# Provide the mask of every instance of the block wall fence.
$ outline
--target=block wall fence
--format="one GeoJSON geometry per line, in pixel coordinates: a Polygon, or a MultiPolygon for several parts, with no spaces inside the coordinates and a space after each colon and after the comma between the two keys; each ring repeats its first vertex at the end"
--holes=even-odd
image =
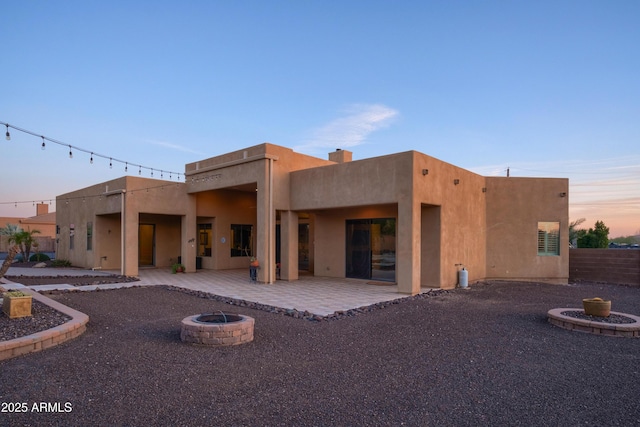
{"type": "Polygon", "coordinates": [[[579,248],[575,249],[570,249],[569,262],[569,282],[582,281],[613,283],[637,286],[640,287],[640,250],[634,249],[602,249],[579,248]]]}

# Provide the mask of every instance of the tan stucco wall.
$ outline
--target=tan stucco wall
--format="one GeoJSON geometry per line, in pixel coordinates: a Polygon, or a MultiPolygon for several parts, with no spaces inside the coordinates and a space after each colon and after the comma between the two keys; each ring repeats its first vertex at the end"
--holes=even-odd
{"type": "MultiPolygon", "coordinates": [[[[236,195],[229,199],[231,206],[227,205],[225,200],[220,200],[215,210],[211,208],[213,202],[208,204],[208,209],[198,209],[198,217],[216,217],[215,226],[216,244],[220,249],[214,259],[205,261],[216,268],[245,268],[248,261],[240,257],[226,257],[222,254],[231,252],[220,242],[229,232],[231,224],[254,224],[255,251],[254,255],[262,263],[257,280],[269,283],[275,281],[275,240],[276,210],[289,210],[290,200],[290,171],[335,163],[293,152],[293,150],[267,143],[262,144],[189,164],[185,168],[187,191],[193,194],[205,194],[212,190],[236,191],[236,195]],[[233,206],[239,200],[245,200],[250,206],[233,206]]],[[[205,196],[201,200],[206,203],[207,198],[216,196],[205,196]]]]}
{"type": "MultiPolygon", "coordinates": [[[[421,286],[439,286],[450,288],[457,284],[458,264],[463,264],[469,271],[469,280],[476,280],[484,277],[486,264],[485,253],[485,193],[481,190],[485,185],[484,177],[417,152],[411,151],[398,154],[293,172],[291,180],[291,208],[296,211],[313,212],[318,216],[329,209],[358,206],[391,204],[395,206],[398,230],[397,239],[397,266],[396,275],[399,285],[408,293],[418,293],[421,286]],[[434,216],[432,211],[422,206],[436,207],[440,216],[434,216]],[[433,257],[439,255],[437,265],[433,257]]],[[[323,248],[323,252],[344,253],[344,239],[329,239],[327,244],[333,244],[332,248],[323,248]]],[[[324,223],[319,222],[316,235],[332,235],[333,229],[323,229],[324,223]]],[[[316,274],[321,274],[322,268],[316,258],[316,274]]],[[[344,237],[344,217],[341,232],[344,237]]],[[[317,254],[322,252],[316,247],[317,254]]]]}
{"type": "MultiPolygon", "coordinates": [[[[256,229],[256,192],[235,191],[227,190],[212,190],[197,194],[197,216],[202,219],[197,223],[212,223],[212,257],[203,257],[203,267],[207,266],[214,269],[232,269],[248,267],[249,263],[247,257],[231,257],[231,224],[254,225],[254,240],[256,229]]],[[[255,240],[253,244],[255,249],[255,240]]]]}
{"type": "Polygon", "coordinates": [[[568,221],[568,179],[560,178],[525,178],[487,177],[487,195],[488,202],[487,217],[487,278],[518,280],[536,280],[554,283],[567,284],[569,272],[568,221]],[[560,256],[537,256],[537,230],[538,222],[560,222],[560,256]]]}
{"type": "Polygon", "coordinates": [[[169,260],[181,254],[185,265],[191,271],[195,270],[195,255],[186,250],[188,240],[195,237],[195,224],[191,233],[186,233],[185,227],[181,225],[177,234],[176,229],[183,219],[188,216],[195,218],[195,199],[185,193],[185,184],[138,177],[127,176],[61,195],[57,197],[57,216],[56,221],[60,229],[57,258],[70,260],[72,265],[86,268],[121,269],[125,274],[134,276],[138,274],[138,227],[142,213],[153,213],[160,224],[156,230],[156,242],[162,241],[156,248],[156,261],[158,267],[169,266],[169,260]],[[93,250],[87,250],[87,222],[93,222],[93,250]],[[70,231],[72,223],[75,227],[74,249],[70,249],[70,231]],[[123,206],[123,196],[126,217],[124,234],[120,224],[123,206]],[[162,218],[165,215],[173,218],[162,218]],[[121,247],[126,248],[123,254],[121,247]]]}
{"type": "Polygon", "coordinates": [[[138,248],[138,222],[152,221],[156,226],[156,262],[158,266],[169,265],[179,255],[189,271],[195,270],[197,223],[212,223],[212,257],[203,257],[203,267],[218,269],[247,268],[247,257],[231,257],[230,224],[250,224],[254,226],[254,254],[262,262],[258,281],[270,283],[275,280],[275,229],[279,218],[281,229],[282,273],[285,280],[297,279],[297,241],[298,223],[310,223],[310,271],[319,276],[345,277],[345,222],[349,219],[396,218],[396,279],[400,293],[416,294],[424,287],[452,288],[458,283],[458,271],[463,266],[468,270],[470,283],[485,278],[562,281],[568,276],[568,260],[564,246],[559,257],[537,257],[537,221],[560,221],[562,232],[568,228],[568,197],[560,197],[559,193],[568,193],[568,181],[564,179],[512,178],[487,178],[415,151],[355,161],[348,152],[332,156],[345,162],[339,163],[299,154],[287,148],[266,143],[185,165],[186,183],[181,184],[135,177],[124,177],[58,197],[58,223],[61,229],[59,253],[80,266],[124,267],[128,274],[137,273],[137,251],[130,249],[123,254],[121,249],[124,234],[124,248],[138,248]],[[92,252],[86,252],[86,221],[93,221],[97,241],[92,252]],[[121,229],[122,194],[104,195],[118,189],[125,189],[125,227],[121,229]],[[73,222],[76,228],[76,249],[69,251],[69,225],[73,222]]]}
{"type": "Polygon", "coordinates": [[[397,218],[397,210],[396,205],[384,205],[378,206],[323,210],[314,214],[314,224],[315,228],[314,239],[314,275],[328,277],[345,277],[346,265],[346,235],[346,220],[351,219],[397,218]]]}

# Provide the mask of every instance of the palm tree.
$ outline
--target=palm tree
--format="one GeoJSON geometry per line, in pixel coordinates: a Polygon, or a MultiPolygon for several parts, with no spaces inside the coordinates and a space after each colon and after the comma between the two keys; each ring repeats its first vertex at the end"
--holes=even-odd
{"type": "Polygon", "coordinates": [[[569,223],[569,240],[570,244],[575,245],[576,245],[580,230],[577,229],[577,226],[584,222],[586,218],[581,218],[577,220],[569,223]]]}
{"type": "Polygon", "coordinates": [[[41,232],[38,230],[31,230],[27,231],[24,230],[16,232],[9,237],[9,243],[13,243],[19,247],[21,253],[23,258],[23,262],[28,262],[32,246],[36,243],[35,239],[32,235],[37,234],[41,232]]]}
{"type": "Polygon", "coordinates": [[[9,236],[16,234],[18,232],[22,231],[22,230],[18,225],[12,224],[7,223],[6,227],[4,227],[0,228],[0,235],[4,235],[9,236]]]}

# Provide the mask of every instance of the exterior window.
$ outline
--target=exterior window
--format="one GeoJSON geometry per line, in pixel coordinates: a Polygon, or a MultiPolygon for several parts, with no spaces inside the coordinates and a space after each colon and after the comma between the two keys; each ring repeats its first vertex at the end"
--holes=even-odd
{"type": "Polygon", "coordinates": [[[253,225],[245,225],[231,224],[231,257],[248,256],[253,256],[252,247],[252,233],[253,225]]]}
{"type": "Polygon", "coordinates": [[[87,251],[93,250],[92,249],[92,243],[93,231],[92,222],[88,222],[87,225],[87,251]]]}
{"type": "Polygon", "coordinates": [[[559,255],[560,239],[560,226],[559,222],[538,222],[538,255],[543,256],[555,256],[559,255]]]}
{"type": "Polygon", "coordinates": [[[198,224],[198,234],[199,238],[198,251],[198,256],[211,257],[212,255],[212,224],[198,224]]]}

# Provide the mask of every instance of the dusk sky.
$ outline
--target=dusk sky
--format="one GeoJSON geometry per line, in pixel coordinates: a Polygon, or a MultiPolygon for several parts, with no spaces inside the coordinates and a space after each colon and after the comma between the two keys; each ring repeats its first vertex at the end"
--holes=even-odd
{"type": "MultiPolygon", "coordinates": [[[[610,238],[640,232],[640,1],[339,1],[128,1],[4,1],[0,29],[0,110],[3,180],[0,192],[0,216],[35,216],[34,202],[52,201],[51,211],[55,211],[55,196],[124,175],[125,164],[109,161],[109,157],[154,168],[154,178],[169,178],[167,171],[184,173],[184,164],[269,141],[322,159],[337,148],[352,150],[354,161],[413,149],[483,175],[525,177],[562,177],[570,179],[570,221],[587,218],[582,227],[592,227],[600,219],[611,229],[610,238]],[[33,132],[35,136],[10,128],[11,141],[4,139],[5,123],[33,132]],[[90,165],[90,154],[75,150],[71,159],[68,144],[98,154],[90,165]],[[45,151],[39,134],[62,143],[47,142],[45,151]]],[[[138,176],[138,168],[129,166],[127,173],[138,176]]]]}

